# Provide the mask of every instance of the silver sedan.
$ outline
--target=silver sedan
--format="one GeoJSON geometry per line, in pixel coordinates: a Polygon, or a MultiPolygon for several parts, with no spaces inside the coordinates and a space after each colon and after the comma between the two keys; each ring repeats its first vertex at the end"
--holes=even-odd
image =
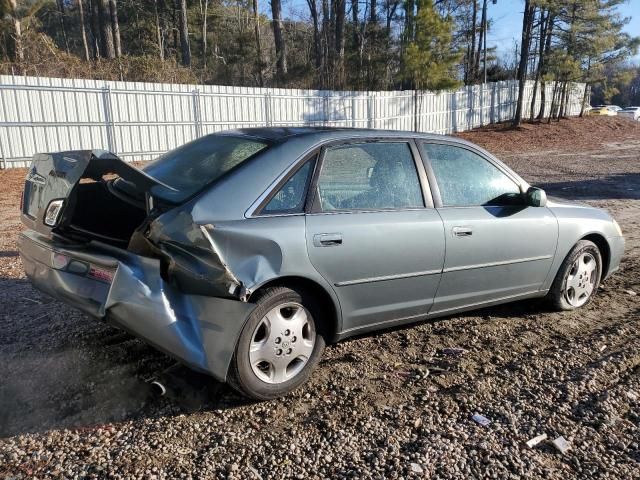
{"type": "Polygon", "coordinates": [[[601,282],[617,270],[625,244],[619,226],[606,211],[575,203],[547,199],[544,191],[531,186],[491,154],[460,139],[404,132],[316,128],[266,128],[230,131],[205,136],[168,153],[139,170],[105,151],[82,151],[35,155],[25,183],[21,218],[28,228],[20,237],[20,251],[27,275],[38,289],[97,318],[131,332],[184,363],[230,384],[244,395],[258,399],[276,398],[303,384],[319,361],[326,343],[362,333],[525,298],[544,297],[559,311],[587,306],[601,282]]]}

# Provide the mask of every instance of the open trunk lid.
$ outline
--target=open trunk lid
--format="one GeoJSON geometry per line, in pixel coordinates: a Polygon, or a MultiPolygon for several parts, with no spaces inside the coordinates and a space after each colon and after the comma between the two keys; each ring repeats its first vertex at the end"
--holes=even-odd
{"type": "Polygon", "coordinates": [[[22,221],[30,228],[49,237],[55,232],[61,235],[84,232],[108,241],[126,243],[131,233],[148,215],[152,203],[150,191],[156,185],[173,191],[172,188],[122,160],[111,152],[100,150],[83,150],[34,155],[25,183],[22,206],[22,221]],[[123,179],[135,194],[114,191],[113,180],[117,177],[123,179]],[[120,219],[118,230],[111,239],[107,228],[110,219],[120,219]],[[110,180],[105,176],[114,176],[110,180]]]}

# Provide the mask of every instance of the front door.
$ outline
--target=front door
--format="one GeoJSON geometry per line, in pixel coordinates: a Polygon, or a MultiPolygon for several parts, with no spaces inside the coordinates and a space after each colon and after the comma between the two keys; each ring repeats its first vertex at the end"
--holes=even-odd
{"type": "Polygon", "coordinates": [[[351,331],[391,323],[414,320],[426,316],[432,304],[437,288],[444,259],[444,236],[442,220],[431,204],[430,194],[425,190],[426,204],[419,178],[426,182],[422,165],[416,166],[412,145],[406,141],[381,141],[375,142],[343,144],[324,148],[316,186],[312,212],[306,216],[306,238],[309,256],[313,265],[333,286],[338,296],[343,314],[343,331],[351,331]]]}
{"type": "Polygon", "coordinates": [[[550,269],[557,244],[558,230],[557,220],[547,207],[527,207],[519,186],[506,170],[472,149],[451,144],[424,142],[421,149],[426,155],[439,191],[438,211],[443,220],[446,242],[446,255],[441,283],[431,313],[438,313],[495,301],[501,301],[538,292],[550,269]]]}

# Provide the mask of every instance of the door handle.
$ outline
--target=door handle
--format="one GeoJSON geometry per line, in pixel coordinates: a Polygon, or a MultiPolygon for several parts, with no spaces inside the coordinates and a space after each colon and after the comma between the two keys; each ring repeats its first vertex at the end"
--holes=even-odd
{"type": "Polygon", "coordinates": [[[313,236],[313,242],[314,246],[318,247],[322,247],[337,246],[342,245],[342,234],[338,233],[324,233],[322,234],[317,234],[313,236]]]}
{"type": "Polygon", "coordinates": [[[452,232],[454,236],[461,237],[468,237],[472,236],[473,232],[472,228],[470,227],[466,227],[458,226],[452,228],[452,232]]]}

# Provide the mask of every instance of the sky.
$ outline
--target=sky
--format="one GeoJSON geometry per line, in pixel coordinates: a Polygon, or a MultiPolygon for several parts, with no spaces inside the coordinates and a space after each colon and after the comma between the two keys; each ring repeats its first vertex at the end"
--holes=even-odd
{"type": "MultiPolygon", "coordinates": [[[[513,52],[515,48],[515,42],[520,43],[524,0],[497,0],[496,6],[490,1],[488,4],[488,13],[489,17],[493,22],[493,26],[489,31],[487,38],[487,47],[497,46],[498,55],[502,56],[513,52]]],[[[627,0],[626,4],[619,6],[618,9],[623,16],[632,18],[625,28],[625,31],[634,36],[640,36],[640,0],[627,0]]],[[[634,59],[636,62],[640,62],[640,52],[634,59]]]]}
{"type": "MultiPolygon", "coordinates": [[[[490,48],[495,46],[499,57],[514,53],[515,47],[515,42],[520,42],[524,0],[497,0],[495,5],[489,0],[488,5],[489,18],[493,21],[493,26],[489,32],[486,45],[490,48]]],[[[624,17],[631,17],[630,22],[625,26],[625,31],[634,36],[640,36],[640,0],[626,0],[628,1],[617,8],[624,17]]],[[[285,15],[291,18],[307,18],[309,14],[305,0],[283,0],[283,7],[285,11],[285,15]]],[[[260,5],[265,14],[270,16],[269,0],[261,0],[260,5]]],[[[640,64],[640,51],[633,60],[640,64]]]]}

